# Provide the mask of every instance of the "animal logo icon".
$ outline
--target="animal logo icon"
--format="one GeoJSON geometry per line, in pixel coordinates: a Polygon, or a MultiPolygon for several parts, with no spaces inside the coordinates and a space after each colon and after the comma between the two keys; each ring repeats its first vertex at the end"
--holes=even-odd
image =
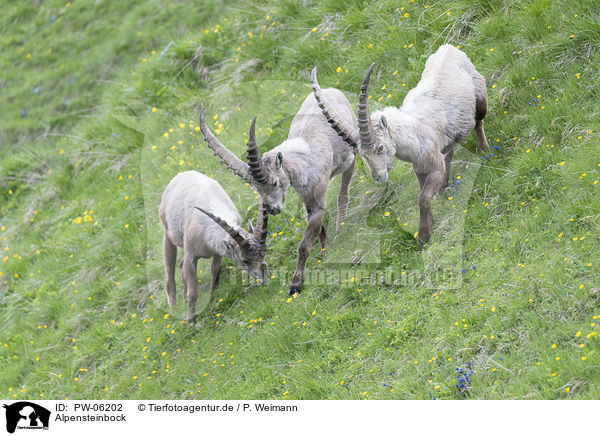
{"type": "Polygon", "coordinates": [[[6,410],[6,428],[9,433],[14,433],[17,427],[29,429],[48,429],[50,416],[51,412],[45,408],[34,403],[23,401],[3,406],[6,410]]]}

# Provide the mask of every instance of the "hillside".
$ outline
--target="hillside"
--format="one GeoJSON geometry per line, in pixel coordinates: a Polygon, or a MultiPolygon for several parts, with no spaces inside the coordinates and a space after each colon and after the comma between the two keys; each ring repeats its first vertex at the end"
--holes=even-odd
{"type": "MultiPolygon", "coordinates": [[[[600,392],[599,298],[600,155],[598,151],[600,12],[592,0],[559,3],[547,0],[515,1],[335,1],[299,3],[285,0],[264,5],[251,2],[172,3],[127,2],[15,4],[2,15],[0,147],[0,235],[4,254],[0,266],[0,394],[10,399],[135,399],[139,398],[216,399],[241,398],[266,399],[515,399],[598,398],[600,392]],[[445,42],[461,47],[487,80],[490,104],[485,126],[491,153],[478,155],[474,134],[456,151],[451,189],[435,197],[433,239],[420,251],[414,238],[418,223],[417,183],[408,164],[398,162],[386,185],[375,184],[361,161],[353,178],[348,221],[324,253],[315,245],[306,266],[309,278],[302,293],[289,299],[286,293],[307,216],[296,193],[289,190],[284,213],[269,219],[268,261],[273,278],[264,286],[248,286],[237,265],[229,259],[217,293],[199,300],[197,325],[183,325],[184,303],[172,314],[166,305],[161,254],[162,231],[156,209],[164,186],[179,171],[195,169],[220,181],[245,219],[256,218],[257,195],[214,157],[197,128],[199,109],[205,107],[213,132],[240,157],[253,115],[257,115],[257,140],[263,152],[285,140],[292,117],[310,91],[309,73],[318,64],[320,84],[343,90],[354,106],[364,72],[371,62],[378,64],[371,81],[372,108],[397,105],[418,81],[428,55],[445,42]]],[[[330,184],[327,223],[330,236],[335,235],[335,200],[340,178],[330,184]]],[[[199,262],[201,288],[209,281],[208,262],[199,262]]]]}

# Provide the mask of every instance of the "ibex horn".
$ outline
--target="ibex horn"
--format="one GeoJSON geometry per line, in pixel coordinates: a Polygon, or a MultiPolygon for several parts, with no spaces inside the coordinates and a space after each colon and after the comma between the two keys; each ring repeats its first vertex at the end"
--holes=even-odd
{"type": "Polygon", "coordinates": [[[196,206],[194,207],[208,216],[226,231],[242,249],[246,251],[251,251],[252,247],[250,243],[239,231],[235,229],[222,219],[214,215],[210,212],[196,206]]]}
{"type": "Polygon", "coordinates": [[[266,237],[268,229],[268,214],[261,198],[260,197],[259,202],[257,224],[254,233],[254,237],[261,247],[266,245],[266,237]]]}
{"type": "Polygon", "coordinates": [[[255,131],[256,115],[252,122],[250,130],[249,137],[247,144],[247,158],[249,166],[249,170],[253,178],[258,182],[264,184],[272,184],[270,175],[265,167],[256,142],[255,131]]]}
{"type": "Polygon", "coordinates": [[[323,114],[328,122],[337,134],[347,143],[355,149],[358,145],[359,136],[357,129],[336,113],[334,109],[329,104],[318,83],[317,76],[318,66],[315,66],[311,74],[312,87],[315,98],[323,114]]]}
{"type": "Polygon", "coordinates": [[[216,156],[218,156],[221,161],[225,165],[246,182],[250,182],[250,170],[249,166],[230,151],[215,137],[208,127],[204,119],[204,108],[200,111],[199,121],[201,130],[205,140],[216,156]]]}
{"type": "Polygon", "coordinates": [[[374,145],[374,135],[369,110],[368,93],[368,89],[371,73],[375,63],[372,63],[367,72],[361,87],[358,102],[358,123],[360,135],[360,140],[362,148],[368,148],[374,145]]]}

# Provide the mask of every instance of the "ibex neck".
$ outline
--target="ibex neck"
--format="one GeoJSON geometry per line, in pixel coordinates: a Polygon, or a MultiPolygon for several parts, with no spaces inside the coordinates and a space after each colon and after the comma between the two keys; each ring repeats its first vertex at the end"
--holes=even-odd
{"type": "Polygon", "coordinates": [[[270,151],[269,153],[274,153],[281,152],[283,156],[282,167],[291,184],[303,200],[311,191],[313,186],[320,181],[323,175],[331,172],[331,165],[330,161],[316,143],[312,146],[303,138],[298,137],[284,141],[283,143],[270,151]]]}
{"type": "Polygon", "coordinates": [[[390,138],[396,149],[396,157],[401,160],[408,162],[415,163],[419,162],[423,154],[422,148],[431,142],[428,140],[431,134],[430,129],[418,120],[410,115],[396,108],[386,108],[383,112],[387,119],[390,138]]]}

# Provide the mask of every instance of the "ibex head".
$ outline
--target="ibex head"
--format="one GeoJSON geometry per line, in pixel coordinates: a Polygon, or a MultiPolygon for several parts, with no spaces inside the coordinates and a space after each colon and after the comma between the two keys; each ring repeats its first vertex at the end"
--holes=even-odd
{"type": "Polygon", "coordinates": [[[315,97],[321,108],[323,114],[334,129],[344,140],[358,151],[369,168],[374,180],[379,183],[385,182],[394,162],[395,148],[391,141],[386,118],[382,113],[378,112],[371,116],[369,109],[369,101],[368,89],[371,73],[375,64],[373,63],[368,70],[362,84],[358,104],[358,131],[352,126],[336,115],[335,109],[329,105],[319,86],[316,75],[317,67],[312,70],[312,84],[315,97]]]}
{"type": "Polygon", "coordinates": [[[230,239],[224,241],[228,256],[235,260],[241,268],[247,270],[251,277],[261,282],[269,276],[268,266],[264,259],[267,251],[266,242],[267,227],[268,215],[265,208],[261,203],[259,206],[259,213],[256,228],[252,228],[252,224],[250,222],[248,231],[236,226],[235,228],[219,217],[216,216],[210,212],[199,207],[195,208],[208,216],[226,231],[229,235],[230,239]]]}
{"type": "Polygon", "coordinates": [[[283,154],[279,153],[266,153],[261,157],[256,141],[255,132],[256,117],[252,120],[247,148],[247,164],[241,160],[224,146],[211,132],[204,119],[204,108],[200,114],[200,127],[208,145],[226,166],[246,182],[250,183],[259,193],[267,213],[274,215],[278,214],[282,211],[286,192],[290,185],[290,181],[282,167],[283,163],[283,154]]]}

